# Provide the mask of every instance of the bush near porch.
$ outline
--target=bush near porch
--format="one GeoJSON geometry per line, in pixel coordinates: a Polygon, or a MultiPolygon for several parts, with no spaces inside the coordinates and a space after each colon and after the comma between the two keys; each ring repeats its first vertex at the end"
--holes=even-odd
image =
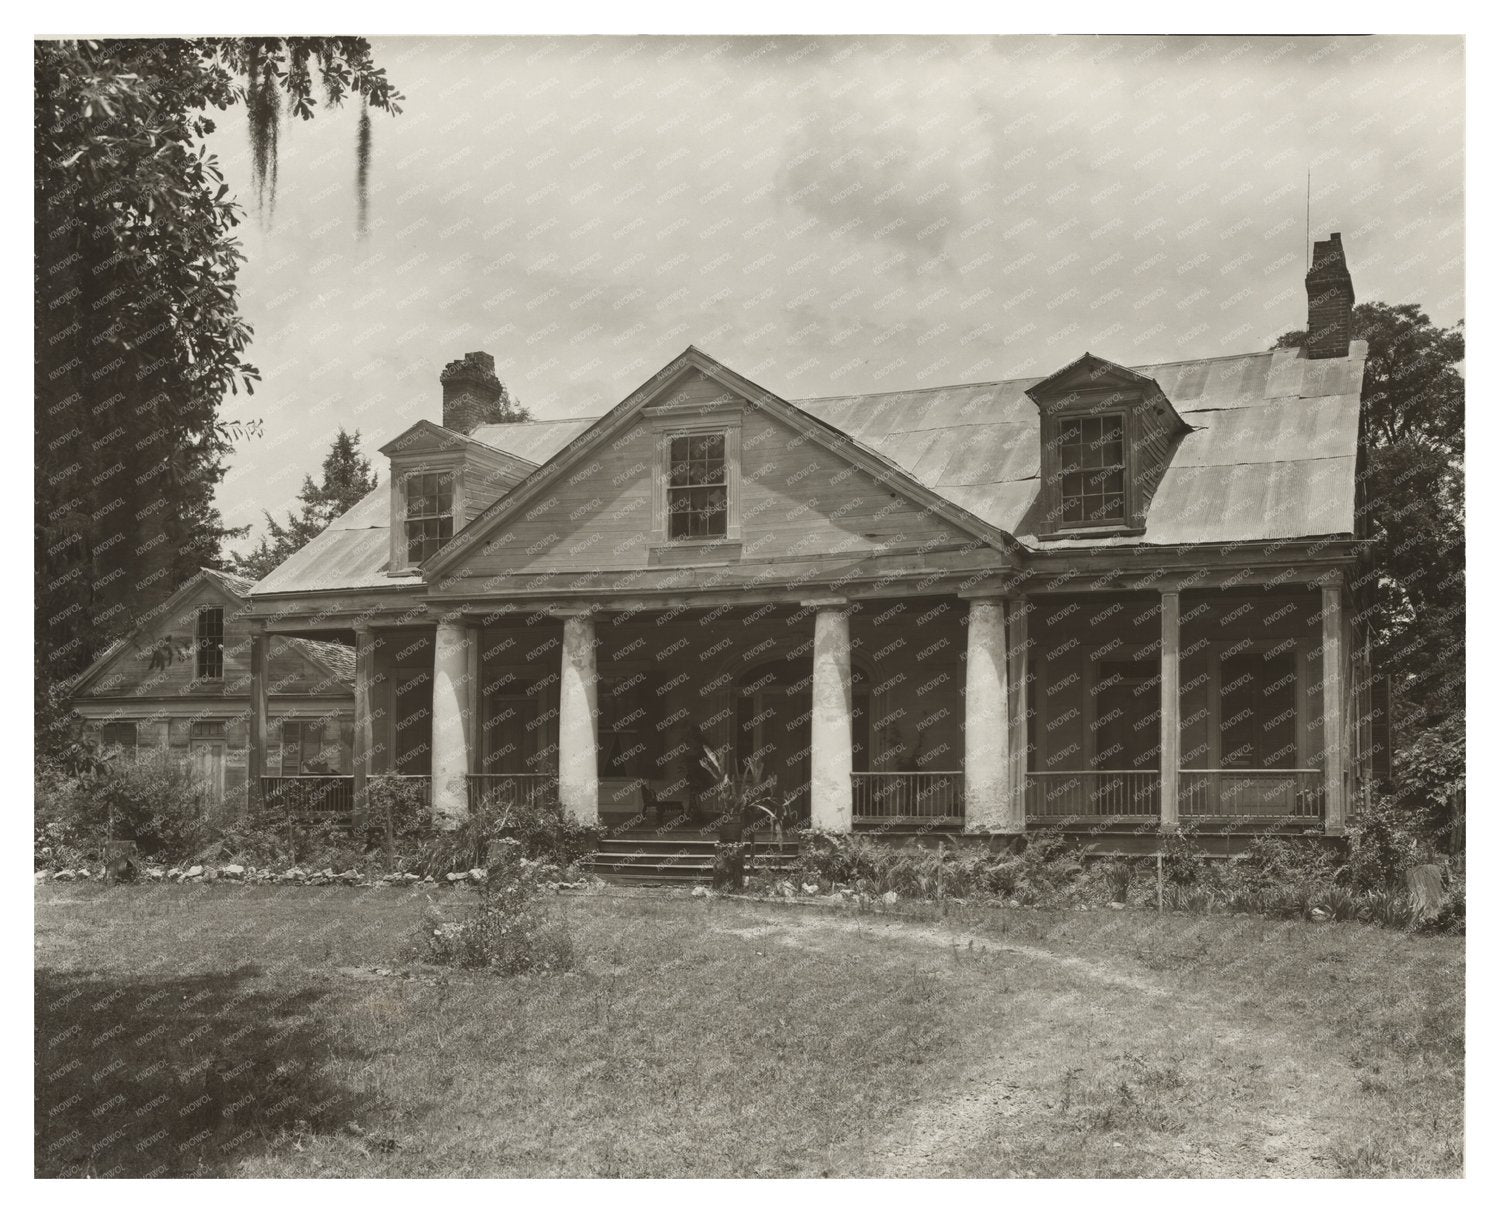
{"type": "Polygon", "coordinates": [[[1321,840],[1268,836],[1255,840],[1246,854],[1230,859],[1209,858],[1190,831],[1175,832],[1164,839],[1160,887],[1155,858],[1093,859],[1056,832],[1037,831],[1017,854],[947,846],[893,846],[867,836],[803,831],[794,881],[763,878],[757,882],[758,892],[827,893],[841,890],[859,897],[978,900],[1045,909],[1135,906],[1197,912],[1249,913],[1322,920],[1373,922],[1386,927],[1464,930],[1467,892],[1463,865],[1401,827],[1402,816],[1389,800],[1380,800],[1351,830],[1344,847],[1332,848],[1321,840]]]}
{"type": "Polygon", "coordinates": [[[514,802],[486,795],[460,829],[439,829],[420,795],[407,780],[371,779],[369,824],[362,838],[335,821],[306,815],[267,815],[218,823],[204,817],[201,787],[178,761],[157,750],[132,758],[121,758],[78,772],[38,767],[35,793],[34,866],[39,870],[102,870],[111,858],[111,844],[123,841],[133,847],[135,869],[114,871],[116,878],[130,879],[148,865],[234,864],[253,869],[412,874],[441,880],[449,873],[485,868],[491,848],[501,839],[515,840],[524,855],[566,872],[597,847],[599,831],[577,826],[554,801],[514,802]]]}

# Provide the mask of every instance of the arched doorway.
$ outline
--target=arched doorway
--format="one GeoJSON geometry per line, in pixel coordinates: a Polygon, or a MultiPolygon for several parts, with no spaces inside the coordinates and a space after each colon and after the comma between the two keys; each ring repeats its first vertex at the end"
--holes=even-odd
{"type": "MultiPolygon", "coordinates": [[[[775,777],[778,796],[790,796],[798,815],[805,817],[810,809],[811,672],[804,657],[794,662],[778,658],[749,667],[737,679],[734,735],[736,767],[741,771],[748,758],[760,760],[765,777],[775,777]]],[[[852,666],[853,749],[852,771],[867,770],[871,748],[870,680],[858,665],[852,666]]]]}

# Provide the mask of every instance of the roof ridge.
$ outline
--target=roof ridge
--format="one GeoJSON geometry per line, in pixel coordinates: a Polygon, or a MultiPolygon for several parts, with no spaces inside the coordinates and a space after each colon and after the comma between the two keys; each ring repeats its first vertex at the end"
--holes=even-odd
{"type": "MultiPolygon", "coordinates": [[[[1006,379],[894,389],[876,392],[848,392],[809,397],[787,398],[791,403],[809,403],[828,400],[892,396],[1023,383],[1033,379],[1040,381],[1050,377],[1046,375],[1026,375],[1006,379]]],[[[1120,364],[1124,369],[1139,372],[1149,369],[1223,361],[1239,361],[1275,353],[1275,349],[1263,350],[1131,365],[1120,364]]]]}

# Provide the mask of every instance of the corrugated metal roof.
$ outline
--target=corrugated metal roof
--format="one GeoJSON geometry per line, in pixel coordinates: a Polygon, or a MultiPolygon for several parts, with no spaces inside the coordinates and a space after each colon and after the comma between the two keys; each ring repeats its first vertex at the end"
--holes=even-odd
{"type": "Polygon", "coordinates": [[[1081,546],[1244,542],[1353,533],[1354,521],[1353,479],[1365,345],[1356,341],[1348,358],[1309,361],[1294,350],[1276,350],[1212,359],[1129,368],[1156,381],[1193,430],[1180,443],[1150,505],[1144,536],[1042,541],[1037,534],[1041,425],[1036,407],[1023,393],[1040,379],[795,401],[801,408],[872,447],[921,482],[989,524],[1013,534],[1025,545],[1043,550],[1081,546]]]}
{"type": "MultiPolygon", "coordinates": [[[[1043,377],[790,402],[869,448],[948,500],[1037,550],[1090,546],[1212,544],[1353,534],[1354,474],[1365,345],[1354,341],[1347,359],[1308,360],[1292,349],[1129,368],[1155,381],[1192,429],[1177,446],[1150,506],[1143,536],[1042,541],[1038,535],[1040,428],[1036,406],[1025,393],[1043,377]]],[[[257,594],[421,585],[420,577],[388,575],[388,487],[381,486],[253,588],[257,594]]],[[[479,426],[475,439],[538,464],[545,463],[588,429],[597,417],[479,426]]]]}

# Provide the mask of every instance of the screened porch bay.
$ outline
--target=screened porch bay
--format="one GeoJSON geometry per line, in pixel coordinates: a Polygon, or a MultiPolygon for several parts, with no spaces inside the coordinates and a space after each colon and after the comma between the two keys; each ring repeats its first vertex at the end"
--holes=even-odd
{"type": "Polygon", "coordinates": [[[1323,829],[1326,809],[1323,685],[1324,602],[1319,593],[1246,594],[1181,594],[1176,602],[1179,750],[1176,762],[1162,763],[1163,671],[1164,601],[1161,595],[1033,598],[1025,807],[1028,827],[1155,829],[1164,823],[1227,830],[1323,829]],[[1175,766],[1176,789],[1171,803],[1164,802],[1164,774],[1175,766]]]}

